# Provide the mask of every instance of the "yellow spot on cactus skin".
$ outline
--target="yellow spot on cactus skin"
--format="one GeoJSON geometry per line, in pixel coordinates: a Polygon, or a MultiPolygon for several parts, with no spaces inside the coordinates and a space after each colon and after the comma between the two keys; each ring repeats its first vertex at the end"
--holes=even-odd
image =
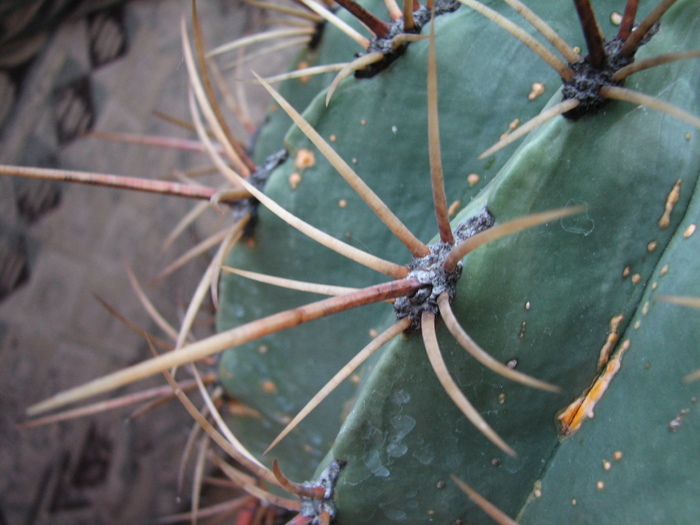
{"type": "Polygon", "coordinates": [[[337,140],[337,136],[335,134],[331,134],[329,138],[330,142],[336,142],[337,140]]]}
{"type": "Polygon", "coordinates": [[[542,484],[539,480],[534,483],[533,492],[533,496],[536,498],[541,498],[542,496],[542,484]]]}
{"type": "Polygon", "coordinates": [[[648,243],[647,247],[647,251],[652,252],[658,247],[658,242],[656,241],[652,241],[648,243]]]}
{"type": "Polygon", "coordinates": [[[575,498],[571,500],[572,505],[575,506],[577,504],[577,500],[575,498]]]}
{"type": "Polygon", "coordinates": [[[628,266],[623,269],[622,276],[623,279],[629,276],[631,272],[631,268],[628,266]]]}
{"type": "Polygon", "coordinates": [[[439,489],[443,489],[445,486],[445,482],[443,480],[439,480],[436,484],[436,488],[439,489]]]}
{"type": "Polygon", "coordinates": [[[667,228],[670,224],[670,217],[672,212],[675,205],[679,199],[682,180],[680,178],[674,185],[667,197],[666,202],[664,208],[664,212],[658,223],[659,228],[663,229],[667,228]]]}
{"type": "Polygon", "coordinates": [[[696,230],[696,225],[694,224],[690,224],[686,229],[683,234],[683,238],[688,238],[694,234],[696,230]]]}
{"type": "Polygon", "coordinates": [[[480,176],[478,174],[472,173],[467,176],[467,180],[470,187],[472,187],[477,184],[480,180],[480,176]]]}
{"type": "Polygon", "coordinates": [[[685,136],[686,141],[690,141],[691,137],[691,134],[690,133],[686,133],[685,136]]]}
{"type": "Polygon", "coordinates": [[[360,124],[364,126],[365,124],[366,126],[366,120],[362,119],[360,122],[360,124]]]}
{"type": "Polygon", "coordinates": [[[642,314],[645,315],[648,313],[649,303],[648,301],[644,303],[642,310],[642,314]]]}
{"type": "Polygon", "coordinates": [[[314,152],[308,149],[301,148],[297,153],[295,160],[295,167],[300,170],[304,170],[305,169],[313,166],[316,164],[316,160],[314,152]]]}
{"type": "MultiPolygon", "coordinates": [[[[301,61],[298,65],[297,69],[301,70],[309,67],[309,63],[305,61],[301,61]]],[[[310,75],[304,75],[306,76],[299,77],[299,82],[304,84],[308,83],[310,79],[310,75]]]]}
{"type": "Polygon", "coordinates": [[[602,491],[603,490],[605,486],[603,481],[599,481],[596,483],[596,487],[598,491],[602,491]]]}
{"type": "Polygon", "coordinates": [[[574,46],[576,47],[573,47],[574,52],[580,54],[581,52],[581,48],[578,46],[574,46]]]}
{"type": "Polygon", "coordinates": [[[292,190],[296,189],[300,183],[302,179],[301,174],[295,172],[289,175],[289,183],[292,190]]]}
{"type": "Polygon", "coordinates": [[[507,137],[509,133],[517,128],[520,124],[521,120],[517,118],[515,119],[509,123],[508,127],[508,131],[507,131],[500,136],[500,140],[502,140],[506,137],[507,137]]]}
{"type": "Polygon", "coordinates": [[[530,311],[531,305],[530,301],[527,301],[524,306],[526,310],[530,311]]]}
{"type": "Polygon", "coordinates": [[[638,319],[634,324],[634,328],[637,329],[641,326],[641,323],[638,319]]]}
{"type": "Polygon", "coordinates": [[[622,15],[618,12],[613,12],[612,14],[611,12],[610,20],[613,25],[618,26],[621,24],[622,20],[622,15]]]}
{"type": "Polygon", "coordinates": [[[355,374],[353,374],[349,379],[349,380],[352,384],[357,385],[360,383],[361,379],[359,375],[355,374]]]}
{"type": "Polygon", "coordinates": [[[352,164],[356,164],[358,163],[358,159],[355,157],[354,156],[351,160],[352,164]]]}
{"type": "Polygon", "coordinates": [[[658,275],[662,276],[664,275],[668,272],[669,268],[669,265],[667,264],[665,265],[664,265],[660,271],[660,274],[658,275]]]}
{"type": "Polygon", "coordinates": [[[267,346],[263,345],[262,345],[258,348],[258,352],[263,355],[267,353],[269,349],[268,348],[267,346]]]}
{"type": "Polygon", "coordinates": [[[641,281],[641,275],[637,273],[633,275],[631,279],[632,283],[636,285],[637,284],[641,281]]]}
{"type": "Polygon", "coordinates": [[[625,340],[614,356],[609,359],[603,370],[594,381],[587,391],[557,415],[557,419],[560,425],[560,435],[567,436],[573,435],[581,426],[585,420],[593,417],[594,413],[594,407],[601,399],[614,377],[620,369],[622,356],[630,346],[629,340],[625,340]]]}
{"type": "Polygon", "coordinates": [[[651,285],[652,290],[655,290],[657,288],[658,284],[658,282],[654,281],[651,285]]]}
{"type": "Polygon", "coordinates": [[[277,388],[273,381],[267,380],[262,383],[262,387],[265,392],[269,393],[273,393],[277,392],[277,388]]]}
{"type": "Polygon", "coordinates": [[[460,201],[455,201],[449,206],[448,211],[448,216],[453,216],[459,208],[459,207],[461,203],[460,201]]]}
{"type": "Polygon", "coordinates": [[[261,419],[262,415],[256,410],[251,408],[236,400],[228,400],[225,406],[227,410],[228,414],[239,417],[251,417],[261,419]]]}
{"type": "Polygon", "coordinates": [[[621,460],[623,456],[623,452],[621,451],[617,451],[613,454],[613,458],[615,461],[619,461],[621,460]]]}
{"type": "Polygon", "coordinates": [[[341,208],[345,208],[347,205],[347,201],[344,199],[340,199],[338,203],[338,206],[341,208]]]}
{"type": "Polygon", "coordinates": [[[520,328],[519,337],[520,339],[524,338],[526,331],[526,321],[523,321],[520,328]]]}
{"type": "Polygon", "coordinates": [[[623,314],[618,314],[610,319],[609,324],[610,327],[607,338],[599,353],[599,357],[597,366],[597,370],[601,371],[608,361],[611,353],[620,336],[618,332],[620,324],[624,318],[623,314]]]}
{"type": "Polygon", "coordinates": [[[505,393],[501,393],[500,395],[499,393],[498,400],[499,404],[504,404],[506,399],[506,395],[505,393]]]}
{"type": "Polygon", "coordinates": [[[605,471],[609,471],[611,469],[612,465],[610,461],[606,460],[604,460],[603,463],[603,467],[605,471]]]}
{"type": "Polygon", "coordinates": [[[532,101],[536,99],[540,96],[545,93],[545,84],[538,82],[534,82],[531,87],[531,91],[528,96],[528,99],[532,101]]]}
{"type": "Polygon", "coordinates": [[[370,328],[369,333],[370,338],[375,339],[379,335],[376,329],[371,329],[370,328]]]}

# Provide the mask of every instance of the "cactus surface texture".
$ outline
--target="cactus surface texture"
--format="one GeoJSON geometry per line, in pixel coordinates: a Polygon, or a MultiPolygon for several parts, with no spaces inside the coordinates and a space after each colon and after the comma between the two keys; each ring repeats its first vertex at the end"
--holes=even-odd
{"type": "MultiPolygon", "coordinates": [[[[699,367],[700,312],[681,308],[670,296],[700,296],[697,223],[700,219],[700,61],[695,51],[628,75],[625,67],[658,56],[700,49],[700,1],[640,0],[636,17],[634,0],[595,1],[600,32],[587,0],[526,2],[561,38],[547,37],[565,56],[529,49],[550,43],[513,8],[524,8],[517,0],[436,2],[440,13],[431,21],[425,6],[415,12],[421,26],[398,44],[392,38],[410,24],[406,16],[390,25],[373,19],[350,0],[338,2],[357,13],[377,34],[366,50],[330,23],[318,23],[310,46],[298,54],[291,68],[353,62],[357,53],[375,62],[337,83],[333,73],[284,80],[278,91],[300,114],[293,126],[278,97],[259,133],[252,157],[256,165],[272,165],[263,193],[290,213],[335,238],[384,260],[393,270],[380,273],[338,254],[288,226],[268,205],[256,205],[255,219],[227,258],[219,284],[218,334],[201,358],[232,345],[218,360],[219,381],[228,393],[252,410],[226,416],[231,430],[256,459],[295,480],[311,480],[302,488],[280,481],[303,500],[286,506],[301,513],[290,523],[346,525],[504,523],[582,523],[695,523],[700,515],[700,423],[696,401],[699,385],[682,378],[699,367]],[[376,291],[403,285],[394,305],[377,301],[260,337],[232,336],[279,312],[303,317],[298,307],[320,301],[321,295],[277,287],[239,275],[243,270],[287,279],[376,291]],[[318,391],[365,346],[388,329],[398,331],[279,442],[275,438],[318,391]],[[377,211],[358,183],[353,189],[337,170],[339,162],[321,152],[324,139],[417,238],[415,245],[377,211]],[[535,389],[493,372],[466,353],[470,338],[498,363],[540,381],[535,389]],[[461,246],[511,224],[528,224],[450,260],[461,246]],[[524,138],[515,144],[519,125],[549,113],[524,138]],[[493,510],[464,492],[464,482],[500,510],[493,510]],[[449,311],[468,334],[457,335],[449,311]],[[644,17],[664,11],[659,23],[644,17]],[[556,220],[534,219],[549,211],[556,220]]],[[[166,355],[142,378],[184,363],[166,355]]],[[[368,33],[346,10],[336,15],[360,33],[368,33]]],[[[369,13],[385,13],[384,1],[361,2],[369,13]]]]}
{"type": "MultiPolygon", "coordinates": [[[[585,204],[585,213],[494,242],[467,257],[453,308],[469,334],[498,360],[565,389],[561,396],[530,389],[493,374],[467,356],[442,325],[438,329],[440,346],[452,376],[501,437],[515,448],[518,457],[507,457],[466,420],[443,391],[428,363],[420,336],[412,335],[394,341],[350,383],[342,386],[271,452],[291,474],[304,477],[332,444],[321,469],[333,459],[345,462],[336,486],[337,523],[441,523],[490,521],[449,479],[454,473],[507,513],[529,523],[685,520],[699,512],[683,465],[697,457],[697,420],[691,403],[698,389],[679,380],[696,366],[697,319],[655,299],[656,295],[698,294],[693,275],[696,238],[681,235],[695,222],[693,196],[700,165],[697,129],[665,114],[618,101],[578,120],[554,119],[531,134],[526,141],[479,162],[476,157],[518,118],[524,122],[542,109],[546,97],[530,102],[527,97],[532,82],[542,82],[551,93],[558,76],[517,40],[467,7],[436,18],[442,151],[448,198],[462,202],[453,226],[486,206],[498,223],[535,212],[576,204],[585,204]],[[598,358],[614,317],[622,314],[614,356],[623,364],[590,420],[572,438],[560,436],[555,415],[588,389],[598,374],[598,358]],[[658,227],[667,198],[679,179],[682,189],[667,228],[658,227]],[[669,432],[669,423],[682,412],[682,428],[669,432]],[[466,183],[470,172],[482,176],[475,188],[466,183]]],[[[303,112],[306,118],[356,170],[421,239],[436,231],[429,190],[425,98],[426,42],[415,42],[391,67],[372,78],[344,80],[326,108],[323,91],[303,112]]],[[[227,352],[221,362],[221,378],[229,390],[265,415],[262,420],[235,420],[233,424],[253,450],[264,450],[286,416],[295,413],[369,338],[369,329],[380,331],[392,323],[393,311],[378,304],[334,317],[227,352]],[[276,386],[274,393],[262,391],[269,380],[276,386]]],[[[290,159],[273,173],[265,191],[292,212],[374,253],[402,264],[405,251],[316,151],[316,164],[303,171],[300,185],[291,192],[289,182],[298,150],[314,148],[297,128],[285,138],[290,159]]],[[[234,250],[230,265],[293,278],[353,286],[375,284],[375,275],[280,227],[262,210],[254,247],[234,250]]],[[[699,114],[698,63],[688,61],[658,67],[629,78],[626,86],[699,114]]],[[[226,327],[304,302],[299,293],[283,293],[272,305],[263,285],[228,276],[222,285],[227,302],[220,312],[219,325],[226,327]]],[[[658,33],[638,52],[637,59],[700,46],[700,9],[696,1],[679,2],[662,20],[658,33]]],[[[529,2],[570,44],[585,46],[573,4],[529,2]]],[[[616,28],[606,20],[621,4],[610,0],[594,5],[608,34],[616,28]]],[[[504,2],[491,5],[516,22],[517,17],[504,2]]],[[[640,13],[646,14],[654,5],[642,2],[640,13]]],[[[550,105],[562,99],[557,91],[550,105]]]]}

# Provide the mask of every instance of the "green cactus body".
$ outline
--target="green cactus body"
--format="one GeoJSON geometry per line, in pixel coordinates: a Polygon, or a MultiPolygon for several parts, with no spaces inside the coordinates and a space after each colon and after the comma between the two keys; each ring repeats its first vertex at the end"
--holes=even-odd
{"type": "MultiPolygon", "coordinates": [[[[443,44],[441,63],[450,64],[440,72],[452,88],[444,91],[453,101],[442,101],[445,108],[461,107],[459,116],[470,115],[465,127],[444,130],[456,134],[462,141],[461,155],[463,162],[473,162],[472,166],[483,173],[483,163],[475,162],[476,155],[467,156],[465,152],[487,147],[508,129],[508,125],[516,118],[523,121],[537,114],[543,105],[545,97],[528,104],[527,97],[534,81],[551,86],[558,86],[557,76],[545,65],[529,59],[529,52],[505,33],[496,31],[489,22],[476,13],[463,7],[457,12],[436,18],[441,40],[454,42],[454,46],[443,44]],[[499,54],[486,61],[482,53],[489,49],[498,49],[499,54]],[[479,145],[464,144],[477,132],[481,132],[479,145]],[[516,60],[522,60],[528,64],[527,68],[507,67],[516,60]],[[457,55],[451,50],[458,46],[460,50],[457,55]]],[[[421,138],[426,136],[425,126],[420,124],[425,121],[425,43],[415,43],[408,46],[408,52],[399,59],[384,79],[372,85],[392,90],[382,94],[386,109],[380,120],[401,118],[407,106],[401,106],[401,102],[410,102],[414,120],[405,119],[414,134],[421,138]]],[[[294,58],[290,72],[304,65],[313,66],[349,62],[362,48],[332,25],[327,24],[323,27],[321,43],[312,49],[305,48],[294,58]]],[[[272,109],[258,135],[255,146],[255,161],[263,164],[266,156],[278,152],[292,121],[273,103],[272,109]]],[[[299,111],[308,106],[316,95],[331,83],[334,73],[284,81],[277,89],[299,111]]],[[[548,8],[555,18],[565,19],[574,16],[573,6],[564,2],[548,8]]],[[[564,37],[581,41],[580,30],[574,25],[558,28],[564,37]]],[[[361,3],[371,12],[380,13],[385,9],[383,0],[369,0],[361,3]]],[[[353,28],[360,29],[361,25],[348,13],[341,9],[335,13],[353,28]]],[[[499,2],[493,8],[515,21],[519,19],[506,4],[499,2]]],[[[379,91],[361,93],[375,100],[379,91]]],[[[535,9],[547,3],[539,0],[533,4],[535,9]]],[[[371,110],[360,100],[364,114],[371,110]]],[[[343,90],[354,82],[346,81],[343,90]]],[[[291,143],[289,149],[298,147],[291,143]]],[[[320,99],[316,105],[321,108],[320,99]]]]}
{"type": "MultiPolygon", "coordinates": [[[[324,24],[320,30],[321,41],[313,47],[306,47],[299,52],[293,60],[290,71],[305,67],[317,66],[345,62],[352,59],[354,53],[361,52],[362,48],[334,26],[330,24],[324,24]]],[[[263,163],[266,157],[282,149],[285,136],[292,122],[286,114],[273,104],[265,122],[260,128],[255,141],[254,160],[259,165],[263,163]]],[[[318,93],[328,86],[334,77],[334,73],[330,72],[320,75],[310,76],[302,80],[298,79],[283,82],[279,87],[279,91],[295,108],[305,108],[318,93]]],[[[341,19],[355,29],[360,30],[360,24],[347,13],[342,11],[337,13],[341,19]]]]}
{"type": "MultiPolygon", "coordinates": [[[[515,459],[504,455],[464,418],[436,380],[418,335],[397,338],[365,369],[359,382],[343,385],[272,452],[291,477],[307,478],[334,458],[346,462],[336,486],[337,523],[443,523],[488,521],[484,514],[449,480],[454,473],[511,516],[520,514],[524,523],[687,521],[698,480],[692,459],[697,459],[698,423],[690,399],[696,390],[679,379],[699,366],[695,354],[698,328],[696,312],[677,314],[677,306],[654,302],[656,294],[698,294],[695,237],[684,238],[683,230],[698,221],[695,191],[700,165],[697,130],[667,115],[617,102],[575,123],[559,117],[538,129],[507,161],[505,153],[483,162],[474,160],[515,118],[528,119],[542,104],[527,102],[532,81],[554,85],[553,75],[534,56],[475,13],[465,8],[437,20],[442,147],[448,195],[468,204],[453,221],[453,226],[486,206],[499,223],[534,212],[584,203],[585,213],[491,243],[468,256],[452,308],[470,335],[500,362],[515,361],[519,370],[565,388],[560,397],[521,386],[495,375],[470,359],[439,323],[437,335],[451,374],[488,422],[517,452],[515,459]],[[608,334],[610,319],[622,313],[620,340],[630,340],[620,371],[588,420],[574,437],[559,440],[554,416],[587,388],[596,375],[597,356],[608,334]],[[680,179],[681,193],[666,229],[658,225],[668,193],[680,179]],[[466,175],[476,171],[486,180],[499,173],[487,186],[468,187],[466,175]],[[669,432],[668,424],[685,409],[678,432],[669,432]],[[531,495],[536,482],[541,480],[541,498],[531,495]],[[626,266],[640,279],[623,278],[626,266]],[[486,56],[485,50],[498,48],[499,56],[486,56]],[[624,454],[617,463],[611,458],[617,449],[624,454]],[[351,400],[356,401],[350,414],[342,421],[351,400]],[[608,472],[602,460],[614,462],[608,472]]],[[[386,71],[371,79],[343,83],[327,109],[321,95],[305,110],[306,119],[347,159],[357,158],[356,170],[421,239],[436,231],[429,192],[425,116],[425,42],[419,42],[386,71]]],[[[260,412],[261,418],[237,417],[232,425],[254,453],[264,449],[289,418],[369,339],[368,329],[382,330],[393,321],[393,311],[381,304],[348,312],[226,352],[220,363],[221,380],[229,391],[260,412]]],[[[408,261],[408,253],[319,155],[294,192],[288,186],[296,152],[310,145],[297,129],[286,137],[290,159],[273,173],[265,192],[295,214],[370,252],[400,263],[408,261]]],[[[313,244],[261,209],[254,246],[235,250],[228,264],[280,276],[350,286],[366,286],[383,280],[377,275],[313,244]]],[[[222,284],[220,330],[309,301],[297,292],[271,291],[265,286],[229,276],[222,284]]],[[[668,65],[630,77],[626,85],[700,114],[700,65],[695,61],[668,65]]],[[[700,47],[700,4],[685,0],[665,15],[660,32],[639,53],[639,57],[700,47]]],[[[580,32],[570,7],[545,3],[547,20],[569,41],[580,32]]]]}
{"type": "MultiPolygon", "coordinates": [[[[332,145],[347,161],[358,160],[352,165],[419,238],[429,239],[436,230],[430,192],[425,101],[426,42],[414,43],[391,68],[371,79],[351,80],[341,85],[327,109],[322,92],[303,114],[324,138],[338,137],[332,145]]],[[[332,375],[369,341],[369,330],[383,328],[386,306],[377,305],[305,327],[227,353],[222,360],[220,377],[229,391],[266,415],[263,420],[244,419],[233,424],[240,434],[249,432],[252,450],[263,451],[279,431],[283,420],[298,411],[332,375]],[[274,385],[278,392],[263,393],[262,384],[274,385]],[[257,350],[262,344],[270,350],[263,356],[257,350]]],[[[529,57],[522,45],[494,31],[486,19],[474,12],[464,9],[436,20],[441,39],[463,39],[463,34],[475,34],[472,50],[454,57],[443,47],[442,62],[461,60],[454,68],[441,68],[441,85],[454,86],[453,96],[441,98],[443,107],[459,106],[458,118],[441,120],[443,155],[449,196],[466,204],[506,161],[506,156],[484,162],[475,157],[503,133],[515,116],[525,120],[539,112],[545,100],[530,102],[527,98],[532,83],[539,80],[554,86],[557,78],[546,66],[535,61],[532,69],[508,76],[503,88],[503,98],[475,80],[491,74],[490,66],[477,58],[483,39],[490,38],[509,56],[529,57]],[[471,188],[466,177],[477,172],[482,181],[471,188]],[[478,119],[466,118],[471,114],[480,114],[478,119]]],[[[272,174],[265,192],[290,211],[353,245],[400,263],[410,261],[410,254],[374,216],[297,128],[286,137],[289,160],[272,174]],[[316,165],[300,172],[294,165],[297,152],[303,148],[316,151],[316,165]],[[296,191],[291,190],[289,176],[297,170],[303,177],[296,191]],[[338,207],[341,200],[346,200],[346,208],[338,207]]],[[[231,266],[290,278],[359,287],[383,281],[383,276],[350,262],[298,234],[261,207],[254,248],[237,247],[228,262],[231,266]]],[[[219,323],[219,330],[310,301],[310,295],[283,291],[236,277],[223,277],[219,323]]],[[[325,402],[303,426],[310,432],[288,437],[274,452],[283,461],[288,457],[298,464],[301,449],[315,443],[308,465],[296,473],[292,465],[289,473],[306,479],[334,441],[345,405],[357,388],[346,384],[344,390],[325,402]]]]}
{"type": "Polygon", "coordinates": [[[695,490],[699,481],[697,471],[691,467],[700,459],[698,448],[699,426],[696,401],[698,390],[697,383],[686,384],[679,379],[699,366],[697,343],[700,334],[697,313],[657,300],[660,295],[700,295],[696,273],[697,269],[698,239],[696,235],[686,238],[683,234],[700,219],[697,189],[693,195],[684,217],[647,282],[647,287],[623,337],[631,343],[622,358],[622,365],[601,402],[596,405],[594,418],[584,424],[576,435],[563,441],[541,476],[540,496],[531,499],[520,512],[519,521],[524,524],[629,522],[642,523],[689,523],[700,514],[700,509],[695,490]]]}

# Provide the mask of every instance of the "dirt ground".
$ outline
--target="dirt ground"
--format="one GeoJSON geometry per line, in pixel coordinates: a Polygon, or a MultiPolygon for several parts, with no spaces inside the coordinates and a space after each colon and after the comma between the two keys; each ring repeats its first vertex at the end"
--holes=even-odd
{"type": "MultiPolygon", "coordinates": [[[[185,410],[173,402],[133,422],[124,422],[129,409],[33,429],[17,429],[27,406],[62,390],[148,357],[148,346],[97,303],[95,293],[142,327],[157,333],[129,285],[125,265],[130,265],[143,284],[179,254],[225,223],[212,211],[163,254],[161,242],[192,204],[182,200],[92,187],[21,180],[0,175],[0,455],[0,524],[97,524],[142,523],[188,507],[188,495],[177,500],[176,475],[183,446],[192,423],[185,410]]],[[[0,116],[0,162],[159,178],[169,177],[174,169],[184,170],[208,164],[204,155],[80,137],[86,129],[192,138],[193,134],[153,116],[154,110],[187,119],[187,83],[179,30],[182,15],[189,21],[189,3],[181,0],[136,0],[54,26],[41,42],[28,42],[38,54],[27,66],[0,71],[0,94],[11,109],[0,116]],[[5,90],[3,71],[21,80],[15,92],[5,90]]],[[[200,0],[199,7],[208,45],[224,43],[261,26],[262,12],[238,0],[200,0]]],[[[203,257],[147,291],[165,317],[176,325],[207,262],[203,257]]],[[[199,336],[212,329],[212,310],[200,320],[199,336]]],[[[266,103],[261,94],[253,95],[251,106],[259,117],[266,103]]],[[[164,383],[160,378],[119,393],[164,383]]]]}

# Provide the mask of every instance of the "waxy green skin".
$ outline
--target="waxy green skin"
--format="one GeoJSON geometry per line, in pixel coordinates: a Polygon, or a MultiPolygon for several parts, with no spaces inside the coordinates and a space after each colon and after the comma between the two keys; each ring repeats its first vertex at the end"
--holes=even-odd
{"type": "MultiPolygon", "coordinates": [[[[429,240],[437,230],[430,194],[426,106],[427,42],[414,43],[392,67],[371,79],[349,79],[339,87],[327,109],[323,90],[303,113],[306,119],[327,139],[336,136],[333,146],[419,238],[429,240]]],[[[508,72],[504,98],[486,89],[478,79],[490,74],[490,66],[478,57],[482,41],[488,37],[510,57],[530,58],[529,50],[503,32],[494,32],[491,24],[477,13],[462,7],[458,12],[438,18],[436,26],[440,40],[465,42],[465,34],[475,34],[453,68],[440,68],[440,85],[455,87],[440,98],[444,116],[441,121],[443,159],[449,197],[467,204],[507,160],[507,154],[481,162],[475,158],[503,133],[514,118],[527,119],[540,111],[547,100],[528,101],[527,96],[534,81],[556,82],[556,74],[536,59],[518,81],[508,72]],[[478,172],[483,181],[470,188],[467,175],[478,172]],[[461,108],[457,118],[447,118],[451,105],[461,108]]],[[[265,415],[263,420],[245,418],[233,424],[251,449],[261,453],[281,429],[283,418],[292,416],[358,351],[370,341],[369,329],[382,329],[392,311],[389,305],[376,305],[310,324],[227,353],[221,361],[221,378],[228,391],[265,415]],[[264,381],[273,382],[278,392],[263,392],[264,381]],[[257,350],[263,344],[270,350],[262,356],[257,350]]],[[[265,192],[288,210],[346,242],[403,265],[410,262],[410,253],[383,225],[298,129],[292,129],[285,140],[290,159],[272,174],[265,192]],[[296,169],[293,162],[300,148],[316,151],[316,165],[302,172],[302,183],[292,192],[288,178],[296,169]],[[342,198],[348,203],[344,209],[337,205],[342,198]]],[[[388,280],[384,276],[347,260],[297,233],[261,207],[253,249],[238,246],[227,263],[233,266],[284,277],[331,284],[362,287],[388,280]]],[[[349,400],[358,388],[349,383],[312,413],[299,432],[291,435],[275,449],[275,454],[295,479],[308,479],[335,439],[349,400]]],[[[259,284],[236,277],[224,277],[221,290],[222,307],[218,322],[220,330],[320,298],[259,284]]],[[[439,45],[438,58],[442,64],[453,61],[449,47],[439,45]]]]}
{"type": "Polygon", "coordinates": [[[601,402],[596,406],[594,418],[586,423],[576,435],[562,443],[542,476],[541,497],[530,502],[521,510],[520,521],[525,524],[556,523],[689,523],[700,514],[700,503],[697,498],[698,474],[694,467],[700,459],[698,448],[700,432],[696,400],[700,389],[697,383],[686,384],[679,379],[700,367],[697,342],[700,338],[700,317],[698,312],[660,301],[662,295],[683,295],[700,296],[700,288],[697,277],[700,236],[682,237],[686,228],[700,220],[700,197],[696,189],[682,221],[647,283],[647,288],[624,336],[630,343],[630,350],[623,356],[622,366],[601,402]],[[680,426],[673,432],[669,424],[680,416],[680,426]],[[603,461],[610,461],[610,470],[605,470],[603,461]],[[668,273],[661,275],[661,268],[667,265],[668,273]],[[619,460],[614,459],[615,452],[623,452],[619,460]],[[654,290],[648,283],[658,283],[654,290]]]}
{"type": "MultiPolygon", "coordinates": [[[[456,224],[486,204],[499,223],[537,211],[584,203],[587,212],[494,242],[468,255],[453,307],[463,326],[479,344],[502,362],[517,359],[519,370],[565,388],[559,397],[504,380],[470,359],[438,322],[438,338],[450,371],[477,409],[519,455],[507,458],[466,420],[443,391],[428,364],[419,334],[394,340],[364,372],[359,386],[345,385],[272,453],[291,476],[309,477],[308,472],[335,441],[321,468],[332,458],[348,461],[337,484],[338,523],[451,523],[457,519],[489,523],[489,519],[448,478],[454,473],[506,512],[528,523],[577,523],[669,521],[684,522],[697,513],[692,487],[698,487],[697,461],[698,421],[690,399],[699,387],[680,383],[680,377],[700,366],[696,351],[700,314],[654,300],[657,294],[698,295],[696,237],[682,238],[684,228],[699,219],[694,195],[700,165],[699,133],[688,125],[653,111],[614,101],[597,114],[572,123],[560,117],[533,133],[520,148],[511,147],[487,162],[474,160],[504,129],[453,98],[469,88],[446,80],[457,69],[453,62],[477,53],[450,53],[450,21],[437,23],[442,145],[448,193],[471,203],[452,223],[456,224]],[[554,422],[555,414],[583,392],[595,377],[598,354],[607,336],[611,317],[624,314],[620,340],[631,340],[620,371],[590,419],[575,436],[560,441],[554,422]],[[501,172],[480,194],[466,185],[466,173],[482,173],[489,162],[501,172]],[[668,229],[658,228],[666,197],[678,178],[684,182],[668,229]],[[669,432],[668,424],[683,408],[691,408],[678,432],[669,432]],[[348,399],[356,394],[356,404],[335,438],[348,399]],[[542,480],[541,498],[526,503],[536,480],[542,480]],[[627,265],[642,278],[636,285],[621,276],[627,265]],[[602,465],[618,449],[624,456],[606,472],[602,465]],[[667,275],[658,276],[664,263],[670,265],[667,275]],[[658,243],[655,251],[646,249],[650,240],[658,243]]],[[[358,157],[357,171],[422,240],[436,231],[429,191],[425,131],[425,44],[417,43],[396,64],[373,80],[343,83],[326,111],[317,97],[305,115],[324,136],[337,135],[334,147],[347,159],[358,157]],[[396,135],[376,132],[406,116],[396,135]],[[406,88],[407,78],[423,79],[412,89],[406,88]]],[[[368,328],[383,329],[394,320],[388,304],[350,312],[228,352],[222,360],[221,380],[237,396],[260,411],[267,420],[235,419],[234,425],[254,451],[263,450],[282,426],[273,419],[292,415],[369,339],[368,328]],[[262,382],[272,380],[278,392],[263,394],[262,382]],[[269,348],[264,355],[256,351],[261,344],[269,348]]],[[[377,220],[321,158],[292,192],[286,179],[293,169],[289,162],[276,171],[265,190],[289,210],[369,251],[400,263],[410,260],[406,251],[377,220]]],[[[234,251],[230,264],[286,277],[363,287],[385,279],[312,244],[261,210],[254,248],[234,251]]],[[[221,328],[307,302],[310,298],[233,278],[223,283],[221,328]]],[[[696,61],[669,65],[631,77],[625,85],[700,114],[700,64],[696,61]]],[[[700,4],[685,0],[665,15],[660,33],[638,53],[638,57],[700,47],[700,4]]],[[[480,47],[486,38],[521,49],[520,44],[464,8],[454,15],[481,28],[480,47]]],[[[560,16],[531,3],[572,44],[582,39],[572,12],[560,16]]],[[[541,65],[539,60],[524,49],[521,58],[505,65],[492,55],[480,75],[541,65]]],[[[538,111],[526,98],[531,81],[515,82],[523,95],[497,93],[496,99],[538,111]]],[[[308,145],[298,131],[290,133],[287,144],[291,152],[308,145]]],[[[495,81],[490,91],[514,89],[513,83],[495,81]]],[[[520,115],[512,109],[502,115],[505,123],[520,115]]],[[[605,6],[596,5],[601,21],[606,17],[605,6]]],[[[476,106],[477,88],[466,99],[476,106]]]]}

